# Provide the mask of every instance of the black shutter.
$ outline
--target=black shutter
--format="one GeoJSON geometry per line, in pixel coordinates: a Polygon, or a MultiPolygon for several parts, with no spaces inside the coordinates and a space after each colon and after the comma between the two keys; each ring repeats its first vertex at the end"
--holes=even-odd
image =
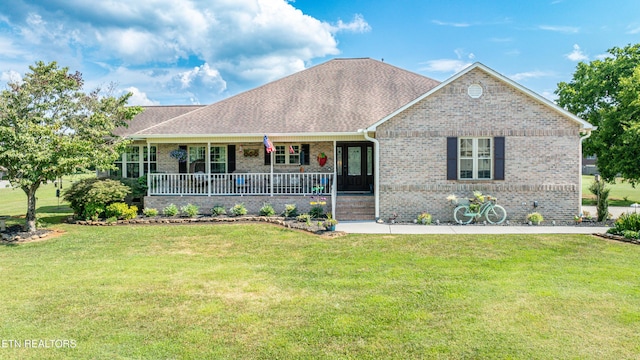
{"type": "Polygon", "coordinates": [[[301,152],[300,157],[301,161],[301,165],[309,165],[310,163],[310,145],[308,144],[301,144],[301,152]]]}
{"type": "Polygon", "coordinates": [[[228,145],[227,148],[227,162],[228,160],[227,168],[227,172],[229,173],[233,173],[236,169],[236,146],[234,145],[228,145]]]}
{"type": "Polygon", "coordinates": [[[269,152],[268,154],[265,147],[264,154],[264,165],[271,165],[271,155],[269,152]]]}
{"type": "Polygon", "coordinates": [[[447,137],[447,180],[457,180],[458,177],[457,170],[458,138],[456,137],[447,137]]]}
{"type": "Polygon", "coordinates": [[[494,137],[494,180],[505,180],[505,137],[494,137]]]}

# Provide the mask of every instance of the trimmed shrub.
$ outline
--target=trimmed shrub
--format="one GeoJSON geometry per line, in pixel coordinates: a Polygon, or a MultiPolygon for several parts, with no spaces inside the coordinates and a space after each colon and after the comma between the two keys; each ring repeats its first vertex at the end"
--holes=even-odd
{"type": "Polygon", "coordinates": [[[589,191],[596,196],[597,202],[596,201],[597,217],[597,221],[603,221],[607,220],[609,216],[608,207],[608,199],[610,188],[606,188],[606,183],[603,181],[595,181],[589,186],[589,191]]]}
{"type": "Polygon", "coordinates": [[[112,203],[106,207],[106,217],[109,218],[114,217],[118,219],[122,219],[127,220],[135,218],[137,215],[138,208],[135,206],[130,206],[123,202],[119,202],[117,203],[112,203]]]}
{"type": "Polygon", "coordinates": [[[145,208],[143,211],[144,215],[148,217],[154,217],[158,215],[159,213],[159,211],[157,209],[153,208],[145,208]]]}
{"type": "Polygon", "coordinates": [[[231,213],[235,216],[240,216],[245,215],[247,214],[247,210],[243,203],[239,203],[241,204],[235,204],[230,210],[231,213]]]}
{"type": "Polygon", "coordinates": [[[211,209],[211,212],[213,216],[226,215],[226,209],[222,206],[216,206],[211,209]]]}
{"type": "Polygon", "coordinates": [[[275,211],[273,207],[269,204],[264,204],[260,210],[259,212],[261,216],[271,216],[275,215],[275,211]]]}
{"type": "Polygon", "coordinates": [[[309,214],[312,218],[322,218],[324,214],[324,208],[321,206],[314,206],[310,209],[309,214]]]}
{"type": "Polygon", "coordinates": [[[534,212],[527,215],[527,220],[532,222],[534,224],[539,224],[544,220],[543,216],[539,213],[538,212],[534,212]]]}
{"type": "Polygon", "coordinates": [[[192,218],[197,216],[199,211],[199,207],[195,205],[191,204],[187,204],[187,205],[181,207],[181,209],[180,209],[182,214],[192,218]]]}
{"type": "Polygon", "coordinates": [[[307,214],[301,214],[296,217],[296,220],[299,222],[304,222],[308,225],[312,224],[311,223],[311,215],[307,214]]]}
{"type": "Polygon", "coordinates": [[[88,217],[91,218],[95,213],[94,211],[96,207],[104,209],[107,205],[116,202],[120,202],[124,200],[127,195],[131,192],[130,188],[119,181],[108,179],[87,178],[74,183],[71,187],[64,192],[63,198],[68,202],[75,213],[86,218],[88,213],[93,213],[88,217]],[[89,212],[85,212],[85,207],[89,204],[94,204],[89,212]]]}
{"type": "Polygon", "coordinates": [[[296,217],[298,215],[297,211],[297,207],[296,204],[285,204],[285,209],[283,215],[288,218],[296,217]]]}
{"type": "Polygon", "coordinates": [[[627,231],[640,232],[640,213],[632,213],[630,214],[622,214],[616,221],[613,227],[607,230],[606,232],[619,235],[627,236],[623,234],[627,231]]]}
{"type": "Polygon", "coordinates": [[[430,225],[432,222],[432,218],[431,214],[425,212],[418,215],[417,220],[418,223],[421,224],[426,225],[430,225]]]}
{"type": "Polygon", "coordinates": [[[99,220],[101,214],[105,212],[105,208],[103,204],[91,203],[89,203],[84,205],[83,210],[83,218],[86,220],[91,220],[95,221],[99,220]]]}
{"type": "Polygon", "coordinates": [[[166,216],[175,216],[177,215],[179,211],[176,205],[172,204],[169,205],[163,209],[163,214],[166,216]]]}

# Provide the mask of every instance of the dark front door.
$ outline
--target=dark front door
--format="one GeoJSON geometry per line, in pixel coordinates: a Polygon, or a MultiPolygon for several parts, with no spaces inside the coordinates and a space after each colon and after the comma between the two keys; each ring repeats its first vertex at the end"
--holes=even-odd
{"type": "Polygon", "coordinates": [[[337,178],[338,191],[371,191],[373,183],[373,145],[367,141],[362,143],[340,143],[336,144],[337,178]]]}

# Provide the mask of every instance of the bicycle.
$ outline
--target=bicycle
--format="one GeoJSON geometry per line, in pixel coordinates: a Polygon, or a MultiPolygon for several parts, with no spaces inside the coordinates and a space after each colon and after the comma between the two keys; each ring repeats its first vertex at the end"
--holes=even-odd
{"type": "Polygon", "coordinates": [[[471,209],[472,206],[471,201],[467,201],[461,204],[454,209],[454,218],[457,224],[469,224],[475,219],[484,216],[489,223],[494,224],[501,224],[506,218],[506,210],[501,206],[496,204],[496,199],[494,198],[486,201],[480,204],[474,204],[479,206],[476,212],[471,209]]]}

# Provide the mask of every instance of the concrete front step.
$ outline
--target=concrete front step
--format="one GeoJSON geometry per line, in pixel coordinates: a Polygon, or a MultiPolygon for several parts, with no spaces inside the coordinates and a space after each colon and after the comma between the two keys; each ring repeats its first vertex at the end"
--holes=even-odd
{"type": "Polygon", "coordinates": [[[344,195],[338,194],[336,201],[336,219],[343,221],[368,220],[374,220],[375,216],[375,198],[371,195],[344,195]]]}

